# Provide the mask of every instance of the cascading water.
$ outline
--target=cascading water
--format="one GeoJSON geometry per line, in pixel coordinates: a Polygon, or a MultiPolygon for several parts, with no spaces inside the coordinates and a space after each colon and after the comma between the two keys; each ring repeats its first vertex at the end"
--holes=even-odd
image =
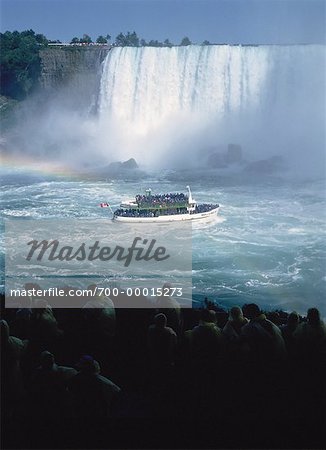
{"type": "MultiPolygon", "coordinates": [[[[56,102],[49,103],[49,114],[40,113],[37,119],[28,111],[30,120],[20,134],[24,147],[24,157],[36,151],[49,157],[52,151],[56,162],[67,157],[75,173],[78,163],[86,162],[82,169],[98,164],[106,178],[106,163],[134,156],[140,164],[157,163],[160,170],[179,157],[182,169],[188,161],[195,167],[206,164],[205,155],[197,155],[205,146],[231,142],[243,144],[243,158],[250,162],[250,150],[255,149],[257,159],[264,159],[269,152],[283,154],[290,148],[295,152],[289,167],[302,157],[300,165],[306,179],[309,164],[324,172],[325,134],[325,47],[312,45],[245,47],[222,46],[163,48],[116,48],[110,51],[103,68],[99,98],[99,117],[83,117],[76,112],[56,107],[56,102]]],[[[21,218],[108,218],[107,211],[97,206],[101,201],[108,201],[113,208],[149,186],[156,192],[181,192],[189,182],[198,202],[221,203],[220,222],[193,230],[193,293],[195,301],[201,301],[206,296],[219,301],[225,307],[255,302],[266,308],[281,308],[305,313],[308,307],[316,306],[326,318],[325,291],[325,180],[309,175],[309,182],[302,182],[301,178],[282,176],[272,177],[248,175],[243,164],[230,176],[206,169],[170,172],[146,170],[146,179],[119,179],[126,176],[126,171],[118,175],[118,180],[105,182],[92,179],[59,178],[41,173],[30,173],[30,169],[4,169],[1,205],[4,217],[16,219],[21,218]]],[[[0,267],[4,268],[4,248],[0,241],[0,267]]],[[[16,145],[18,133],[11,143],[16,145]]],[[[43,167],[51,171],[53,164],[43,167]]]]}
{"type": "Polygon", "coordinates": [[[256,139],[260,131],[263,136],[269,130],[272,135],[283,129],[286,145],[291,145],[291,139],[299,127],[305,136],[315,134],[311,120],[319,121],[324,112],[323,93],[325,89],[325,47],[320,45],[270,46],[234,46],[225,45],[193,46],[184,47],[160,48],[113,48],[104,60],[99,99],[100,122],[110,129],[117,145],[137,156],[142,146],[149,154],[164,146],[168,149],[192,136],[197,136],[196,143],[201,142],[197,135],[204,135],[214,145],[218,137],[227,140],[244,140],[253,131],[256,139]],[[308,127],[307,132],[302,131],[308,127]]]}

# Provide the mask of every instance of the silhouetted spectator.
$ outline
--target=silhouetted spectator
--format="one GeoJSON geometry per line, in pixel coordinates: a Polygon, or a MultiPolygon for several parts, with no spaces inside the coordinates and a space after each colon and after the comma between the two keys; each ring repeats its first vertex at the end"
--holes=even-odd
{"type": "Polygon", "coordinates": [[[289,356],[293,357],[295,354],[295,341],[294,334],[299,324],[300,318],[297,312],[292,312],[288,315],[287,324],[283,325],[280,327],[282,334],[289,356]]]}
{"type": "Polygon", "coordinates": [[[268,320],[269,320],[275,324],[276,326],[281,327],[279,326],[283,323],[282,322],[280,315],[278,311],[273,311],[268,313],[268,320]]]}
{"type": "MultiPolygon", "coordinates": [[[[103,337],[107,336],[111,337],[115,335],[116,319],[115,309],[113,301],[109,298],[104,295],[96,294],[85,304],[83,308],[88,320],[93,320],[97,323],[95,325],[99,331],[103,334],[103,337]]],[[[91,285],[86,289],[96,292],[96,285],[91,285]]]]}
{"type": "Polygon", "coordinates": [[[83,307],[82,309],[83,325],[81,332],[81,336],[83,339],[83,352],[92,354],[96,358],[103,361],[107,358],[112,359],[113,343],[116,330],[116,314],[114,305],[112,300],[104,295],[100,295],[96,293],[96,285],[91,285],[86,289],[94,291],[95,295],[91,297],[83,307]]]}
{"type": "Polygon", "coordinates": [[[244,317],[241,308],[237,306],[230,308],[230,313],[228,322],[226,324],[223,329],[223,334],[229,342],[239,342],[241,335],[241,331],[242,327],[248,323],[248,319],[244,317]]]}
{"type": "Polygon", "coordinates": [[[106,377],[100,375],[100,364],[90,356],[84,355],[79,362],[77,366],[79,373],[72,378],[69,384],[69,389],[72,394],[73,398],[75,415],[79,417],[90,418],[90,419],[107,417],[110,413],[111,406],[115,396],[120,392],[120,388],[106,377]]]}
{"type": "Polygon", "coordinates": [[[249,323],[243,326],[241,333],[246,343],[248,344],[251,356],[254,360],[262,362],[275,362],[280,360],[282,361],[286,356],[286,350],[284,341],[280,330],[276,325],[269,321],[256,304],[248,304],[244,309],[244,314],[250,319],[249,323]]]}
{"type": "Polygon", "coordinates": [[[154,367],[164,367],[173,365],[175,360],[175,356],[177,341],[177,336],[173,329],[167,326],[167,319],[164,314],[160,313],[154,317],[154,324],[149,327],[148,334],[148,343],[149,351],[151,362],[154,367]]]}
{"type": "Polygon", "coordinates": [[[58,324],[51,307],[44,298],[34,301],[34,306],[32,320],[32,335],[33,343],[37,345],[41,351],[49,348],[52,350],[55,346],[59,339],[63,337],[63,331],[59,328],[58,324]]]}
{"type": "Polygon", "coordinates": [[[31,388],[32,400],[36,413],[42,417],[44,416],[55,418],[67,412],[68,403],[67,386],[70,379],[77,374],[76,370],[70,367],[58,366],[55,361],[53,354],[47,351],[43,351],[41,355],[41,364],[34,372],[31,382],[31,388]]]}
{"type": "Polygon", "coordinates": [[[16,336],[22,339],[29,339],[31,330],[31,321],[33,313],[32,308],[32,301],[30,297],[21,297],[20,302],[20,308],[16,311],[15,318],[13,325],[13,329],[16,336]]]}
{"type": "Polygon", "coordinates": [[[170,283],[165,283],[162,288],[162,295],[157,297],[157,304],[158,312],[161,312],[166,315],[167,319],[167,325],[173,329],[177,334],[180,332],[182,324],[181,310],[180,305],[171,295],[172,291],[171,292],[172,287],[170,283]]]}
{"type": "Polygon", "coordinates": [[[1,336],[1,379],[4,387],[1,390],[2,396],[7,408],[5,414],[9,416],[12,416],[24,393],[23,380],[20,363],[22,356],[27,344],[27,342],[13,336],[10,336],[10,332],[8,324],[5,320],[0,320],[1,336]]]}
{"type": "Polygon", "coordinates": [[[320,319],[320,315],[318,309],[314,308],[309,308],[307,314],[307,321],[300,324],[294,333],[294,337],[297,341],[303,356],[311,360],[315,358],[317,363],[320,357],[324,363],[326,360],[326,328],[324,322],[320,319]]]}
{"type": "Polygon", "coordinates": [[[191,330],[186,332],[186,336],[189,341],[191,357],[195,365],[203,363],[208,364],[215,364],[217,357],[221,354],[222,346],[222,333],[220,329],[216,324],[216,315],[214,311],[205,309],[201,311],[200,323],[191,330]]]}

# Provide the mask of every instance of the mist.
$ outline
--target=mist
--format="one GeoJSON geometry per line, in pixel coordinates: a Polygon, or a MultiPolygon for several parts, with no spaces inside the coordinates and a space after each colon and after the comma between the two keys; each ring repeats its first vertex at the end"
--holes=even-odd
{"type": "Polygon", "coordinates": [[[89,93],[86,87],[70,85],[53,92],[38,92],[22,104],[17,112],[15,125],[4,133],[4,148],[7,153],[28,158],[37,163],[50,162],[77,172],[104,166],[113,161],[122,161],[132,157],[145,169],[184,169],[207,168],[207,153],[223,151],[230,142],[242,145],[244,162],[266,159],[277,154],[284,157],[288,175],[307,178],[312,177],[319,178],[325,176],[325,47],[318,45],[302,46],[264,46],[260,47],[196,46],[167,49],[145,48],[141,49],[119,48],[112,50],[104,62],[96,91],[89,93]]]}

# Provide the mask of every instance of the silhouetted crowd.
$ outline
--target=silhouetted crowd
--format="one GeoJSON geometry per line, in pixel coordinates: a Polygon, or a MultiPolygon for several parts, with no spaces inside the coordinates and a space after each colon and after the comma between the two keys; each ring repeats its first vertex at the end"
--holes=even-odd
{"type": "MultiPolygon", "coordinates": [[[[157,217],[163,215],[171,215],[184,214],[188,214],[188,211],[186,207],[182,208],[174,207],[176,208],[166,208],[160,209],[156,211],[155,210],[141,209],[129,208],[131,209],[123,209],[121,208],[116,210],[115,213],[116,216],[125,217],[157,217]]],[[[218,204],[198,204],[193,211],[190,211],[191,214],[208,212],[218,207],[218,204]]]]}
{"type": "Polygon", "coordinates": [[[219,207],[219,205],[217,204],[197,204],[193,213],[201,213],[208,212],[219,207]]]}
{"type": "Polygon", "coordinates": [[[177,205],[186,205],[188,202],[188,197],[183,193],[166,193],[168,194],[142,195],[140,194],[136,195],[136,201],[139,207],[161,207],[159,206],[165,207],[177,205]]]}
{"type": "Polygon", "coordinates": [[[135,209],[129,208],[131,209],[119,209],[115,211],[115,215],[117,216],[126,217],[158,217],[164,215],[188,214],[188,210],[185,208],[175,208],[171,209],[169,208],[165,208],[161,210],[153,211],[155,210],[147,210],[135,209]]]}
{"type": "MultiPolygon", "coordinates": [[[[52,309],[46,299],[26,299],[18,308],[2,309],[1,334],[2,415],[15,423],[28,422],[28,433],[39,431],[39,421],[77,420],[89,424],[105,424],[97,436],[104,436],[109,422],[123,418],[156,418],[169,421],[163,434],[169,436],[169,429],[182,427],[182,423],[204,423],[210,429],[202,438],[202,444],[209,446],[255,445],[255,438],[260,449],[265,442],[280,448],[290,448],[298,442],[313,448],[322,441],[325,421],[326,327],[316,307],[308,309],[307,316],[279,311],[265,313],[255,304],[232,307],[228,312],[206,299],[202,310],[182,309],[173,297],[158,297],[155,309],[116,309],[111,299],[99,297],[85,300],[85,307],[77,309],[52,309]],[[287,432],[284,443],[280,437],[285,428],[287,432]],[[31,308],[31,302],[37,302],[37,309],[31,308]],[[238,433],[229,433],[236,428],[238,433]]],[[[161,435],[159,444],[151,442],[153,447],[162,445],[172,449],[179,440],[182,448],[191,448],[193,444],[187,441],[187,434],[196,432],[188,427],[186,432],[166,442],[161,435]]],[[[21,448],[28,448],[28,444],[13,433],[10,439],[18,439],[21,448]]],[[[118,433],[121,443],[126,438],[127,430],[118,433]]]]}

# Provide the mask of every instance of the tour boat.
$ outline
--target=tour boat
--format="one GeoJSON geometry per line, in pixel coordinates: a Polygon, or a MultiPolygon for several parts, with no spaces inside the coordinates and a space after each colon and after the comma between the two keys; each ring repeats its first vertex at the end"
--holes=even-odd
{"type": "Polygon", "coordinates": [[[113,213],[113,221],[136,223],[170,222],[192,220],[206,220],[214,218],[218,213],[220,205],[207,203],[199,204],[194,200],[189,186],[187,186],[188,194],[180,193],[152,194],[151,189],[147,189],[145,195],[137,194],[134,200],[124,201],[120,204],[120,208],[113,213]]]}

